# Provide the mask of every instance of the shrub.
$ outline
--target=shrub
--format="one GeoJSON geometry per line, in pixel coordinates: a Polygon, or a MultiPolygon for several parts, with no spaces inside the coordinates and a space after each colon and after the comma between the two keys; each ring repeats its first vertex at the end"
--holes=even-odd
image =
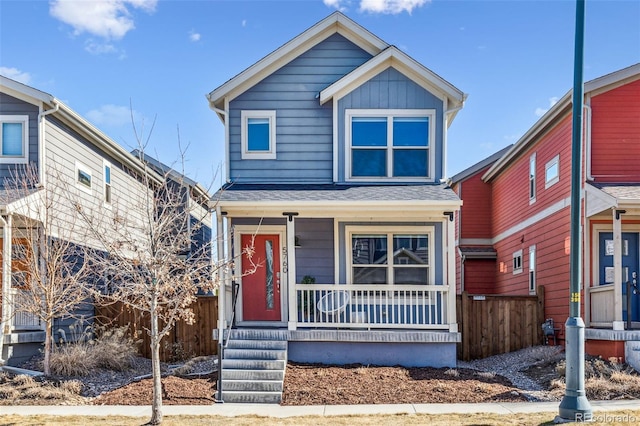
{"type": "Polygon", "coordinates": [[[139,342],[130,337],[128,326],[112,328],[108,330],[104,327],[99,327],[95,330],[97,335],[94,346],[94,352],[97,366],[117,371],[123,371],[131,367],[133,361],[138,352],[137,347],[139,342]]]}

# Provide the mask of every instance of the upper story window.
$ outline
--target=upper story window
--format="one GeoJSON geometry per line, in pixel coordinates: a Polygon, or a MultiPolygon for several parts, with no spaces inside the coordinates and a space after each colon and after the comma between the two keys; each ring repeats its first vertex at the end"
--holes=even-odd
{"type": "Polygon", "coordinates": [[[529,166],[530,164],[529,171],[529,195],[530,203],[535,202],[536,196],[536,157],[535,153],[530,157],[529,166]]]}
{"type": "Polygon", "coordinates": [[[435,137],[435,110],[346,110],[347,178],[354,180],[373,180],[386,179],[403,180],[428,179],[433,177],[434,158],[431,150],[435,137]]]}
{"type": "Polygon", "coordinates": [[[557,155],[545,165],[545,189],[551,186],[559,181],[559,155],[557,155]]]}
{"type": "Polygon", "coordinates": [[[241,139],[242,159],[276,159],[276,111],[271,111],[246,110],[241,112],[241,139]]]}
{"type": "Polygon", "coordinates": [[[351,226],[347,228],[350,257],[350,282],[358,284],[432,285],[434,280],[432,262],[432,228],[400,228],[351,226]]]}
{"type": "Polygon", "coordinates": [[[27,163],[28,159],[28,127],[29,117],[26,115],[0,115],[0,123],[1,127],[0,136],[0,163],[27,163]]]}
{"type": "Polygon", "coordinates": [[[111,164],[104,162],[104,203],[107,205],[111,205],[112,198],[111,183],[111,164]]]}
{"type": "Polygon", "coordinates": [[[92,174],[90,169],[86,166],[76,161],[75,175],[76,173],[76,187],[86,192],[91,192],[92,184],[92,174]]]}

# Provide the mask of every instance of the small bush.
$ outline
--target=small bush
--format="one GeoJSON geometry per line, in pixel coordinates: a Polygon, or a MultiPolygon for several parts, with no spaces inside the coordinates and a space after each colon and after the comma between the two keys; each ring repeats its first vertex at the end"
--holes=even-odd
{"type": "Polygon", "coordinates": [[[477,375],[485,379],[493,379],[496,377],[496,373],[494,372],[478,372],[477,375]]]}
{"type": "Polygon", "coordinates": [[[83,383],[81,381],[77,380],[69,380],[61,382],[60,386],[60,390],[64,392],[76,395],[80,395],[83,387],[83,383]]]}
{"type": "Polygon", "coordinates": [[[51,371],[54,375],[67,376],[85,376],[97,366],[96,359],[94,355],[93,345],[87,342],[77,342],[62,345],[57,347],[52,351],[50,361],[51,371]]]}
{"type": "Polygon", "coordinates": [[[129,326],[112,328],[108,330],[103,327],[97,328],[97,336],[94,347],[96,359],[96,364],[101,367],[117,371],[123,371],[131,367],[133,360],[138,352],[137,348],[138,342],[131,338],[129,334],[129,326]]]}
{"type": "Polygon", "coordinates": [[[445,374],[454,377],[459,377],[459,371],[455,369],[449,369],[445,371],[445,374]]]}

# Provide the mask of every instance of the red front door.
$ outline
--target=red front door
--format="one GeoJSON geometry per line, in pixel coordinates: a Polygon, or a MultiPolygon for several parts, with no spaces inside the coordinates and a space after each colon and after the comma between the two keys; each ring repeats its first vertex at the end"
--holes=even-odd
{"type": "Polygon", "coordinates": [[[243,320],[248,321],[281,321],[280,284],[280,259],[279,236],[272,234],[256,235],[242,234],[241,239],[243,253],[242,258],[242,269],[243,273],[242,284],[243,320]],[[250,258],[247,253],[246,247],[253,247],[248,251],[253,253],[250,258]],[[256,272],[250,273],[254,268],[256,272]]]}

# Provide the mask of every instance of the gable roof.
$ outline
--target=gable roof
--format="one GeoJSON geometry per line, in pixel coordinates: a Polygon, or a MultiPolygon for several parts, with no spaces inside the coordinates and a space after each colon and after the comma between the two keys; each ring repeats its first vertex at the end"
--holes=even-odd
{"type": "Polygon", "coordinates": [[[513,145],[508,145],[508,146],[475,164],[460,172],[453,176],[449,180],[449,185],[452,185],[462,181],[472,176],[483,169],[490,165],[502,157],[513,145]]]}
{"type": "MultiPolygon", "coordinates": [[[[389,46],[383,51],[355,69],[320,92],[320,103],[323,104],[332,99],[339,99],[378,74],[388,68],[392,67],[410,78],[415,82],[444,101],[446,100],[448,108],[456,108],[461,107],[467,95],[445,80],[394,46],[389,46]]],[[[456,114],[457,110],[452,112],[456,114]]]]}
{"type": "Polygon", "coordinates": [[[224,98],[233,99],[304,52],[335,33],[342,35],[367,52],[375,56],[389,45],[341,13],[336,11],[246,69],[209,93],[207,98],[212,109],[223,109],[224,98]]]}
{"type": "MultiPolygon", "coordinates": [[[[121,146],[69,107],[52,95],[4,76],[0,75],[0,92],[4,93],[32,104],[38,106],[43,113],[50,113],[69,125],[89,140],[97,147],[109,155],[121,162],[135,172],[142,175],[145,173],[145,169],[141,162],[121,146]]],[[[157,182],[161,181],[160,177],[154,171],[149,171],[150,178],[157,182]]]]}
{"type": "MultiPolygon", "coordinates": [[[[492,179],[509,165],[516,158],[532,144],[540,134],[555,124],[556,120],[562,117],[571,111],[573,90],[571,89],[551,108],[513,145],[511,149],[490,168],[483,176],[483,180],[488,181],[492,179]]],[[[628,67],[603,76],[589,81],[584,84],[584,96],[593,96],[613,89],[634,80],[640,79],[640,63],[628,67]]]]}

